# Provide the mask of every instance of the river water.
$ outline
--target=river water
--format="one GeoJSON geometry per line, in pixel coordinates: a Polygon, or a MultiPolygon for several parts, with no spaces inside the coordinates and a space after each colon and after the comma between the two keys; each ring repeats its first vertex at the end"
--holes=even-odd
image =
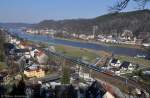
{"type": "Polygon", "coordinates": [[[45,35],[34,35],[26,33],[20,30],[16,30],[13,29],[9,30],[11,34],[16,35],[17,35],[21,38],[33,41],[46,42],[52,44],[68,45],[71,46],[75,47],[84,48],[95,50],[105,51],[112,52],[114,54],[120,55],[135,56],[138,54],[139,55],[147,55],[148,53],[148,52],[138,49],[131,48],[119,47],[110,46],[97,44],[92,43],[88,43],[87,41],[87,43],[83,42],[72,41],[60,39],[52,38],[45,35]]]}

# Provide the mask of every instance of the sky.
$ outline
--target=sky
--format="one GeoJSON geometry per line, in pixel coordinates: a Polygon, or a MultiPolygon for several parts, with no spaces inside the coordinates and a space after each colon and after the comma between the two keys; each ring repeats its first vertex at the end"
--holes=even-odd
{"type": "MultiPolygon", "coordinates": [[[[109,9],[110,6],[114,5],[116,0],[0,0],[0,22],[18,22],[33,23],[37,23],[43,20],[48,20],[52,19],[57,20],[68,19],[87,18],[92,18],[109,13],[108,9],[109,9]]],[[[124,10],[122,11],[131,11],[136,9],[137,5],[133,2],[131,2],[128,7],[124,10]]],[[[148,4],[147,4],[146,8],[150,9],[150,3],[148,4]]]]}

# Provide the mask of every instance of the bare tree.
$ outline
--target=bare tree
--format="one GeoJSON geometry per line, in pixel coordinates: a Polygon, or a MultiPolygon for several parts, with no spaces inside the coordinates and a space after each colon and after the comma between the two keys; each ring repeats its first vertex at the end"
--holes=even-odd
{"type": "MultiPolygon", "coordinates": [[[[118,0],[116,4],[108,9],[112,12],[117,12],[122,10],[126,8],[128,4],[131,0],[118,0]]],[[[140,9],[144,9],[147,2],[149,2],[150,0],[132,0],[135,1],[138,5],[139,10],[140,9]]]]}

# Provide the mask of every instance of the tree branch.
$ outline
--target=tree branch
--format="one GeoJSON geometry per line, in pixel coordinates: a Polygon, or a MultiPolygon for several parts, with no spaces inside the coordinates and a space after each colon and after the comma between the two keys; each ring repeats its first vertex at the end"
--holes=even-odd
{"type": "MultiPolygon", "coordinates": [[[[109,8],[109,11],[114,12],[118,12],[126,8],[128,4],[131,0],[118,0],[116,4],[116,5],[113,6],[109,8]]],[[[139,8],[138,6],[139,9],[144,9],[147,2],[149,2],[150,0],[132,0],[134,1],[138,4],[139,8]]]]}

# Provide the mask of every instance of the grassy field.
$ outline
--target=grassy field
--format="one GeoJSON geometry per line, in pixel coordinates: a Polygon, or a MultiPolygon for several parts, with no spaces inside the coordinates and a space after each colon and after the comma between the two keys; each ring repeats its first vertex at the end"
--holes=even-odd
{"type": "MultiPolygon", "coordinates": [[[[88,49],[79,48],[70,46],[58,45],[54,46],[56,47],[56,51],[58,51],[67,54],[65,55],[69,55],[85,59],[85,60],[90,61],[90,62],[98,57],[108,57],[112,54],[104,51],[96,51],[88,49]]],[[[126,56],[119,55],[115,55],[115,58],[117,58],[121,60],[122,61],[127,61],[132,62],[132,63],[141,65],[140,68],[150,67],[150,60],[146,60],[141,58],[137,58],[126,56]]]]}
{"type": "Polygon", "coordinates": [[[83,58],[89,61],[90,60],[94,59],[99,56],[95,53],[89,50],[85,49],[78,48],[69,46],[57,45],[56,46],[56,51],[58,51],[64,53],[64,54],[74,56],[79,58],[83,58]]]}
{"type": "Polygon", "coordinates": [[[141,67],[150,67],[150,60],[148,60],[140,58],[136,58],[127,56],[115,55],[115,58],[117,58],[121,60],[122,61],[127,61],[137,64],[142,65],[139,67],[143,68],[141,67]]]}
{"type": "MultiPolygon", "coordinates": [[[[90,62],[97,58],[98,57],[103,57],[110,56],[111,54],[111,53],[103,51],[96,51],[94,50],[81,48],[75,47],[64,45],[55,45],[56,49],[56,51],[62,52],[63,53],[67,55],[71,55],[72,56],[81,58],[86,60],[90,62]]],[[[122,61],[127,61],[137,64],[142,65],[141,68],[144,67],[150,67],[150,60],[146,60],[141,58],[136,58],[127,56],[119,55],[115,55],[115,58],[117,58],[121,60],[122,61]]],[[[46,47],[47,46],[49,45],[45,43],[46,47]]],[[[72,40],[70,39],[64,39],[67,40],[72,40]]],[[[115,46],[118,47],[120,46],[115,46]]]]}

